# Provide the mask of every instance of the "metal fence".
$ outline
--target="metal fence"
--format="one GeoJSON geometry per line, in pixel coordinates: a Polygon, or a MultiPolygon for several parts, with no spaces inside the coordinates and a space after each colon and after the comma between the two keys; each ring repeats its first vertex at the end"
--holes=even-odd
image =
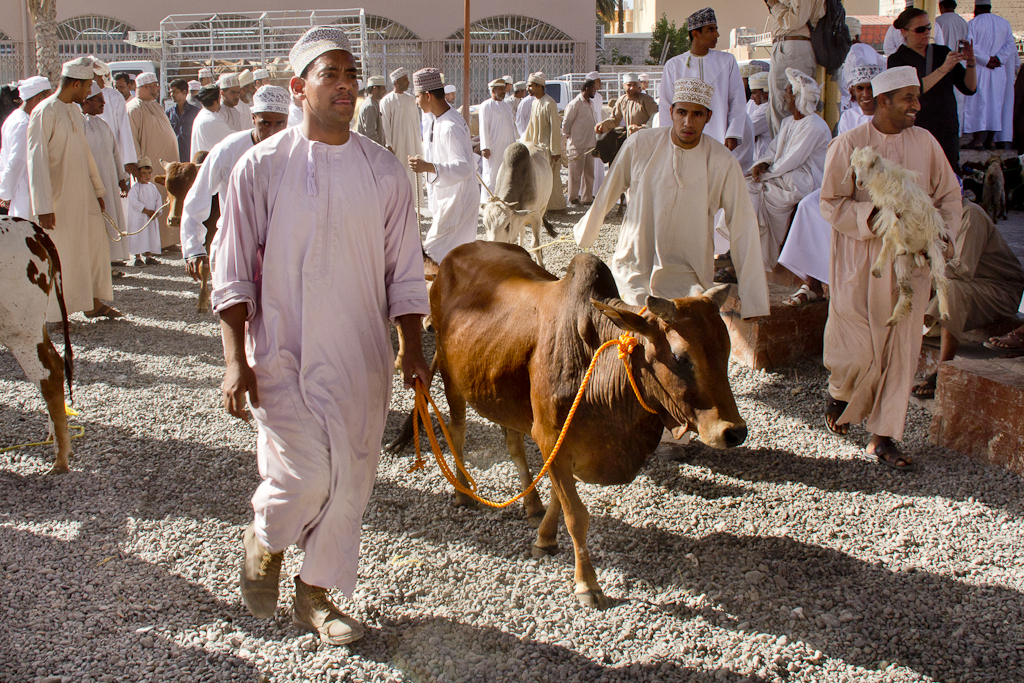
{"type": "Polygon", "coordinates": [[[21,43],[10,40],[8,36],[0,33],[0,84],[5,84],[22,79],[24,60],[22,53],[22,47],[21,43]]]}
{"type": "Polygon", "coordinates": [[[58,52],[61,60],[66,61],[82,56],[93,55],[106,62],[133,60],[155,60],[155,55],[148,49],[130,44],[125,40],[132,27],[118,20],[107,17],[90,15],[77,17],[62,22],[57,26],[58,52]]]}
{"type": "MultiPolygon", "coordinates": [[[[633,67],[631,71],[621,66],[614,71],[600,71],[600,78],[602,87],[599,91],[605,104],[611,105],[617,99],[626,92],[622,79],[623,73],[647,73],[649,82],[647,93],[657,100],[661,81],[662,66],[648,66],[646,71],[633,67]]],[[[570,91],[574,97],[578,92],[586,78],[586,73],[570,73],[558,76],[557,80],[569,82],[570,91]]],[[[612,69],[606,66],[602,69],[612,69]]]]}

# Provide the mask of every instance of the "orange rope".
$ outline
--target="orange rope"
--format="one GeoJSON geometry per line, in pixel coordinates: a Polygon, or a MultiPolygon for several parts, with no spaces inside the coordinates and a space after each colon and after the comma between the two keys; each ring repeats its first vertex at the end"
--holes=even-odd
{"type": "MultiPolygon", "coordinates": [[[[614,345],[618,345],[618,355],[624,366],[636,397],[644,409],[651,413],[657,412],[648,406],[641,396],[627,358],[639,343],[635,337],[628,333],[623,333],[619,338],[607,341],[596,351],[587,370],[555,444],[545,461],[541,470],[528,487],[518,495],[502,503],[491,501],[476,494],[478,486],[466,469],[462,458],[451,446],[452,441],[448,428],[431,396],[418,378],[414,380],[415,404],[413,411],[413,424],[416,459],[409,473],[425,468],[426,464],[421,452],[419,434],[419,421],[423,421],[437,464],[446,478],[456,490],[487,506],[500,509],[507,507],[530,493],[548,471],[558,453],[595,368],[599,356],[607,349],[614,345]],[[445,460],[431,425],[428,403],[434,411],[458,468],[470,484],[468,489],[460,483],[445,460]]],[[[640,314],[647,310],[643,307],[640,314]]]]}

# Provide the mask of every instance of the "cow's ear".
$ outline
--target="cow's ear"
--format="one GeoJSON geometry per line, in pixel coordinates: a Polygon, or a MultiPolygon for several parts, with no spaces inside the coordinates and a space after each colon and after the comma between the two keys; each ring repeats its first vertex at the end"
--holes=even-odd
{"type": "Polygon", "coordinates": [[[647,296],[645,303],[648,310],[655,315],[668,323],[674,322],[678,313],[677,305],[671,300],[653,296],[647,296]]]}
{"type": "Polygon", "coordinates": [[[650,336],[654,329],[651,323],[642,316],[627,309],[623,306],[622,307],[610,305],[591,299],[591,303],[602,313],[607,317],[618,327],[624,331],[637,333],[646,336],[650,336]]]}
{"type": "Polygon", "coordinates": [[[165,185],[166,180],[166,176],[164,175],[158,175],[152,178],[153,182],[160,185],[165,185]]]}
{"type": "Polygon", "coordinates": [[[702,295],[714,302],[719,309],[724,305],[730,293],[730,284],[726,283],[724,284],[717,285],[705,291],[702,295]]]}

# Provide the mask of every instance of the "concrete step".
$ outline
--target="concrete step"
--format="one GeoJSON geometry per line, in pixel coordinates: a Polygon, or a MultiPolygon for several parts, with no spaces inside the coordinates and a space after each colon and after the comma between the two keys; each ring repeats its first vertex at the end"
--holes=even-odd
{"type": "Polygon", "coordinates": [[[792,365],[806,358],[820,359],[823,346],[823,333],[828,314],[827,300],[820,300],[797,307],[790,307],[783,304],[793,291],[793,287],[769,283],[770,315],[755,321],[744,321],[740,316],[740,305],[735,284],[731,288],[729,297],[720,311],[730,333],[733,360],[752,368],[770,371],[792,365]]]}

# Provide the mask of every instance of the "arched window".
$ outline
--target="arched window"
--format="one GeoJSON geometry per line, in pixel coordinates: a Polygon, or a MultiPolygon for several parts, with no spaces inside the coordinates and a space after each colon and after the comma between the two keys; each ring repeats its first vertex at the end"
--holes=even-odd
{"type": "Polygon", "coordinates": [[[76,17],[60,23],[57,27],[58,49],[61,60],[65,61],[87,55],[93,55],[107,62],[146,59],[153,59],[153,55],[149,50],[128,44],[124,42],[128,32],[136,28],[117,19],[103,16],[89,15],[76,17]]]}
{"type": "MultiPolygon", "coordinates": [[[[553,26],[542,21],[530,17],[515,15],[499,15],[474,22],[470,24],[471,40],[530,41],[572,41],[571,37],[553,26]]],[[[448,38],[463,40],[464,30],[460,28],[448,38]]]]}
{"type": "Polygon", "coordinates": [[[398,67],[407,67],[412,73],[422,66],[422,42],[418,35],[405,26],[382,16],[374,15],[366,15],[367,44],[365,51],[366,59],[362,69],[364,77],[375,75],[386,75],[398,67]]]}
{"type": "Polygon", "coordinates": [[[403,25],[381,16],[375,15],[366,15],[366,21],[367,37],[368,41],[403,40],[420,40],[419,36],[403,25]]]}

